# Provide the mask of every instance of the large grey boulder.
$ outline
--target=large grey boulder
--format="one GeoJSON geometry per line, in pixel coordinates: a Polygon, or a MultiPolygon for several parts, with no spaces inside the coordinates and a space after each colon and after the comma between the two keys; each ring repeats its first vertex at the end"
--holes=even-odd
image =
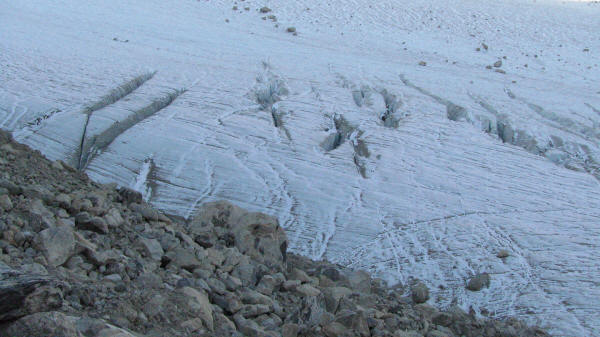
{"type": "Polygon", "coordinates": [[[37,250],[41,251],[49,265],[53,267],[57,267],[65,263],[75,252],[75,238],[72,229],[66,226],[60,226],[58,227],[51,227],[40,232],[36,237],[34,243],[37,250]]]}
{"type": "Polygon", "coordinates": [[[219,201],[203,205],[193,218],[189,225],[189,231],[193,234],[200,234],[205,232],[206,227],[211,226],[220,227],[233,237],[235,247],[243,254],[249,255],[254,260],[271,268],[283,271],[288,243],[284,230],[280,227],[276,218],[260,213],[248,212],[226,201],[219,201]]]}
{"type": "Polygon", "coordinates": [[[39,337],[57,336],[66,337],[81,337],[85,336],[76,328],[76,318],[54,311],[50,312],[41,312],[26,316],[16,321],[0,331],[0,337],[11,337],[18,336],[39,337]]]}
{"type": "Polygon", "coordinates": [[[197,317],[201,319],[207,329],[214,331],[213,311],[212,306],[207,295],[191,287],[184,287],[179,289],[178,288],[177,300],[178,308],[187,313],[192,317],[197,317]]]}

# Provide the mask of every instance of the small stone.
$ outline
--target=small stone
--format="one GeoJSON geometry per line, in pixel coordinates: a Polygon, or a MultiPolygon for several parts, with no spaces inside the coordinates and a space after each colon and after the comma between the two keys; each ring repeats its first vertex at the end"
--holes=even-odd
{"type": "Polygon", "coordinates": [[[255,304],[253,305],[245,305],[240,309],[238,313],[242,315],[245,318],[251,318],[259,316],[263,314],[266,314],[271,312],[271,308],[267,305],[259,304],[255,304]]]}
{"type": "Polygon", "coordinates": [[[412,298],[414,302],[415,303],[419,304],[421,303],[425,303],[429,298],[429,290],[427,286],[423,283],[419,282],[412,287],[411,288],[412,298]]]}
{"type": "Polygon", "coordinates": [[[424,61],[421,61],[417,64],[420,66],[425,66],[428,64],[424,61]]]}
{"type": "Polygon", "coordinates": [[[296,28],[294,27],[289,27],[285,30],[289,33],[294,33],[296,32],[296,28]]]}
{"type": "Polygon", "coordinates": [[[292,272],[289,275],[289,279],[294,280],[299,280],[303,283],[307,283],[311,281],[310,277],[304,271],[297,268],[293,268],[292,272]]]}
{"type": "Polygon", "coordinates": [[[488,48],[489,48],[487,44],[483,43],[481,44],[483,48],[483,49],[488,50],[488,48]]]}
{"type": "Polygon", "coordinates": [[[88,230],[103,234],[108,234],[108,226],[103,218],[97,217],[91,217],[89,213],[85,212],[81,212],[76,215],[75,220],[75,224],[78,229],[88,230]]]}
{"type": "Polygon", "coordinates": [[[502,74],[506,74],[506,71],[505,71],[501,69],[495,69],[495,72],[502,74]]]}
{"type": "Polygon", "coordinates": [[[11,195],[17,195],[22,193],[22,188],[19,186],[8,180],[4,179],[0,179],[0,187],[2,187],[8,190],[11,195]]]}
{"type": "Polygon", "coordinates": [[[58,160],[52,162],[51,167],[56,170],[60,171],[64,170],[64,168],[60,161],[58,160]]]}
{"type": "Polygon", "coordinates": [[[350,330],[340,323],[338,322],[332,322],[324,326],[322,331],[324,335],[328,337],[349,336],[353,335],[350,330]]]}
{"type": "Polygon", "coordinates": [[[111,274],[103,277],[104,280],[112,282],[117,282],[122,281],[122,279],[120,275],[118,274],[111,274]]]}
{"type": "Polygon", "coordinates": [[[370,293],[371,287],[371,277],[366,271],[362,270],[356,270],[348,275],[348,281],[350,284],[350,288],[351,288],[358,292],[365,293],[370,293]]]}
{"type": "Polygon", "coordinates": [[[158,221],[159,217],[159,212],[152,208],[148,206],[146,207],[142,207],[140,212],[144,219],[148,221],[158,221]]]}
{"type": "Polygon", "coordinates": [[[238,9],[238,7],[237,6],[233,6],[232,9],[232,10],[237,11],[238,9]]]}
{"type": "MultiPolygon", "coordinates": [[[[283,325],[282,326],[282,337],[296,337],[298,336],[299,328],[298,324],[292,323],[287,323],[283,325]]],[[[343,336],[341,335],[335,335],[338,336],[343,336]]]]}
{"type": "Polygon", "coordinates": [[[192,316],[199,317],[207,328],[211,331],[213,331],[213,312],[211,303],[206,295],[190,287],[185,287],[178,290],[178,303],[183,311],[188,313],[192,316]]]}
{"type": "Polygon", "coordinates": [[[224,281],[226,288],[230,291],[234,291],[242,287],[243,285],[240,279],[236,277],[229,275],[228,274],[224,281]]]}
{"type": "Polygon", "coordinates": [[[496,68],[500,68],[502,65],[502,60],[499,60],[497,61],[492,65],[496,68]]]}
{"type": "Polygon", "coordinates": [[[145,255],[155,261],[161,261],[164,252],[158,240],[154,239],[148,239],[140,236],[139,241],[145,255]]]}
{"type": "Polygon", "coordinates": [[[248,304],[262,304],[266,305],[271,306],[273,305],[273,301],[271,298],[251,289],[246,288],[241,295],[241,299],[243,303],[248,304]]]}
{"type": "Polygon", "coordinates": [[[448,313],[443,312],[439,312],[439,313],[433,315],[432,320],[433,323],[439,325],[446,327],[450,326],[452,324],[453,320],[452,316],[448,313]]]}
{"type": "Polygon", "coordinates": [[[71,205],[75,212],[82,211],[90,211],[93,207],[93,206],[92,202],[88,199],[75,199],[72,203],[71,205]]]}
{"type": "Polygon", "coordinates": [[[365,317],[364,312],[356,312],[348,310],[343,310],[336,314],[335,322],[340,323],[347,328],[352,330],[356,334],[365,337],[370,335],[368,324],[365,317]]]}
{"type": "Polygon", "coordinates": [[[1,195],[0,196],[0,209],[1,209],[7,212],[11,210],[12,210],[13,206],[12,202],[9,196],[5,194],[1,195]]]}
{"type": "Polygon", "coordinates": [[[141,203],[143,199],[142,194],[139,192],[129,188],[124,187],[120,187],[122,188],[119,188],[118,192],[124,202],[128,204],[133,203],[141,203]]]}
{"type": "Polygon", "coordinates": [[[121,226],[124,222],[124,220],[121,215],[119,211],[115,208],[111,208],[103,217],[108,226],[114,228],[121,226]]]}
{"type": "Polygon", "coordinates": [[[213,293],[211,297],[213,299],[213,303],[221,308],[230,315],[236,314],[241,309],[243,305],[236,295],[231,293],[227,293],[223,296],[213,293]]]}
{"type": "Polygon", "coordinates": [[[330,267],[328,268],[327,268],[322,271],[322,275],[324,275],[334,282],[338,282],[339,281],[343,278],[339,271],[335,268],[330,267]]]}
{"type": "Polygon", "coordinates": [[[273,11],[270,8],[265,6],[264,8],[263,6],[260,10],[261,13],[267,13],[273,11]]]}
{"type": "Polygon", "coordinates": [[[188,320],[181,323],[181,327],[189,333],[191,333],[199,330],[203,328],[205,326],[204,325],[201,319],[197,318],[193,318],[193,319],[188,320]]]}
{"type": "Polygon", "coordinates": [[[341,299],[352,294],[352,290],[348,288],[344,287],[330,287],[332,288],[327,288],[323,290],[324,294],[326,309],[328,312],[335,313],[338,309],[339,304],[341,299]]]}
{"type": "Polygon", "coordinates": [[[67,210],[71,207],[71,203],[72,201],[70,196],[66,194],[62,193],[55,196],[55,201],[58,205],[60,207],[63,209],[67,210]]]}
{"type": "Polygon", "coordinates": [[[491,278],[489,274],[487,273],[482,273],[474,276],[469,280],[465,288],[471,291],[479,291],[484,287],[489,288],[491,282],[491,278]]]}
{"type": "Polygon", "coordinates": [[[287,291],[291,291],[294,290],[299,286],[301,285],[301,281],[297,280],[287,280],[283,283],[282,287],[287,291]]]}
{"type": "Polygon", "coordinates": [[[304,284],[297,286],[295,289],[295,291],[304,296],[318,296],[321,292],[320,290],[314,287],[309,284],[304,284]]]}
{"type": "Polygon", "coordinates": [[[171,263],[176,266],[187,270],[193,272],[193,270],[197,268],[202,267],[203,264],[199,261],[194,253],[190,250],[186,249],[182,247],[178,247],[173,251],[170,252],[166,255],[171,259],[171,263]]]}
{"type": "MultiPolygon", "coordinates": [[[[270,296],[274,290],[277,285],[277,281],[276,280],[273,276],[269,275],[264,275],[261,279],[256,289],[259,292],[265,295],[270,296]]],[[[299,281],[296,283],[299,284],[299,281]]]]}
{"type": "Polygon", "coordinates": [[[497,254],[496,256],[499,258],[503,259],[509,257],[510,255],[509,251],[504,249],[501,249],[497,254]]]}

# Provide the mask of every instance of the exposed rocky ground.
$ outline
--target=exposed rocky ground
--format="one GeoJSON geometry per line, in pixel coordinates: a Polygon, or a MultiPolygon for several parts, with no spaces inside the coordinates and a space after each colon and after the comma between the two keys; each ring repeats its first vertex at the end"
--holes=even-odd
{"type": "MultiPolygon", "coordinates": [[[[251,213],[226,202],[204,204],[188,222],[160,213],[145,203],[139,193],[129,189],[93,183],[86,175],[58,161],[50,162],[39,153],[12,141],[8,134],[1,132],[0,140],[0,336],[337,336],[548,336],[545,332],[514,319],[501,321],[479,318],[456,307],[441,311],[427,304],[429,290],[419,282],[409,289],[401,287],[391,288],[362,271],[354,271],[325,262],[315,262],[286,252],[288,242],[285,233],[275,218],[259,213],[251,213]]],[[[487,274],[467,286],[480,289],[491,281],[487,274]]]]}

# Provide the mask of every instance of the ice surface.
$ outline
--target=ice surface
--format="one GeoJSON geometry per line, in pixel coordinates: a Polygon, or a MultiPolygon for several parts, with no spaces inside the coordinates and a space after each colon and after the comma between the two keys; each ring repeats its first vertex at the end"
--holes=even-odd
{"type": "Polygon", "coordinates": [[[516,315],[560,335],[581,336],[600,335],[600,188],[600,69],[600,4],[589,2],[503,0],[499,1],[381,1],[353,0],[245,1],[238,11],[232,10],[233,1],[148,1],[34,0],[0,2],[0,126],[52,159],[61,159],[83,168],[94,179],[139,189],[147,200],[164,211],[188,217],[201,202],[227,198],[241,206],[275,215],[287,230],[293,251],[315,258],[323,258],[370,271],[391,282],[407,283],[417,277],[431,286],[433,301],[442,307],[453,303],[498,317],[516,315]],[[492,274],[492,287],[476,293],[464,290],[465,280],[479,271],[492,274]],[[278,21],[262,20],[258,9],[267,4],[278,21]],[[502,59],[501,73],[485,67],[502,59]],[[504,261],[495,256],[501,248],[511,254],[504,261]],[[289,26],[297,27],[297,36],[284,31],[289,26]]]}

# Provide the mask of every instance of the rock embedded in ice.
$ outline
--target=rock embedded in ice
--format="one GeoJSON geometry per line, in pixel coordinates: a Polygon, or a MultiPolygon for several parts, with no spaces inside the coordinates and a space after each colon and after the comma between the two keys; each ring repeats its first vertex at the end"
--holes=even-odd
{"type": "Polygon", "coordinates": [[[487,273],[482,273],[474,276],[469,280],[465,288],[471,291],[479,291],[484,288],[484,287],[489,288],[491,282],[491,278],[489,274],[487,273]]]}

